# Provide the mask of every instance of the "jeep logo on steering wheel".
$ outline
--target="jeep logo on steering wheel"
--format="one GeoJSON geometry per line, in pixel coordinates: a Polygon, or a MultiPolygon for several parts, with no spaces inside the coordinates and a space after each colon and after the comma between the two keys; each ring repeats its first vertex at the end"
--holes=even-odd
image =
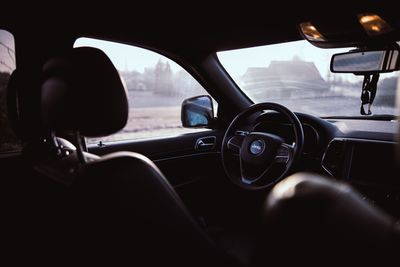
{"type": "Polygon", "coordinates": [[[265,145],[264,141],[260,140],[256,140],[252,142],[251,142],[250,146],[250,150],[251,154],[255,155],[259,155],[260,154],[264,151],[265,147],[265,145]]]}

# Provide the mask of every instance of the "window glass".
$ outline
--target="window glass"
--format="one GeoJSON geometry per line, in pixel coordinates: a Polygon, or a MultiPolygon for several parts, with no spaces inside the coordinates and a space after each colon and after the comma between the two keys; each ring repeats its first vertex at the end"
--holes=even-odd
{"type": "Polygon", "coordinates": [[[10,126],[8,119],[7,104],[7,86],[11,73],[16,69],[15,49],[14,38],[12,34],[7,31],[0,29],[0,153],[11,152],[17,151],[21,150],[21,145],[10,126]]]}
{"type": "Polygon", "coordinates": [[[128,92],[130,110],[128,123],[123,130],[111,136],[99,138],[90,138],[87,142],[109,141],[145,138],[161,137],[193,132],[203,131],[206,129],[193,129],[183,128],[181,122],[181,105],[184,99],[195,96],[208,94],[203,87],[187,72],[181,67],[173,61],[157,53],[141,48],[129,45],[89,38],[80,38],[75,42],[74,47],[88,46],[98,48],[105,52],[118,70],[126,85],[128,92]]]}
{"type": "MultiPolygon", "coordinates": [[[[353,48],[322,49],[312,45],[307,41],[298,41],[218,52],[218,57],[221,63],[245,94],[256,103],[265,102],[275,102],[286,106],[294,111],[312,114],[323,117],[330,116],[355,116],[360,115],[360,99],[363,76],[356,76],[352,74],[331,73],[330,68],[330,60],[333,54],[347,52],[353,48]]],[[[395,98],[398,81],[399,71],[389,73],[384,73],[380,75],[376,96],[371,110],[374,115],[399,115],[395,107],[395,98]]]]}

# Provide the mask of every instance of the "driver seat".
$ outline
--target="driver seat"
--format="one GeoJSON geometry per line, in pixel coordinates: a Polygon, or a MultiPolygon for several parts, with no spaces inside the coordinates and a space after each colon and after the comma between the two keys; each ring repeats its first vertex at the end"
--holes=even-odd
{"type": "MultiPolygon", "coordinates": [[[[144,156],[137,153],[127,152],[117,152],[97,158],[82,151],[82,147],[78,145],[76,151],[78,160],[69,168],[74,174],[74,180],[69,189],[68,206],[65,210],[65,225],[61,226],[65,233],[59,243],[65,249],[74,251],[68,255],[76,255],[77,259],[95,263],[114,262],[129,263],[144,263],[148,266],[158,265],[160,261],[169,266],[240,266],[238,262],[217,247],[196,222],[172,187],[154,163],[144,156]]],[[[41,100],[42,120],[46,128],[55,133],[66,132],[74,132],[79,145],[81,140],[80,135],[91,137],[105,136],[117,132],[125,126],[129,111],[126,91],[117,71],[107,56],[100,50],[93,48],[75,48],[60,56],[48,60],[43,69],[44,79],[41,88],[41,100]]]]}
{"type": "Polygon", "coordinates": [[[305,264],[313,266],[320,266],[327,262],[329,266],[341,266],[344,262],[358,266],[378,266],[394,262],[398,259],[400,240],[400,225],[397,220],[375,206],[370,204],[354,189],[348,184],[312,173],[300,172],[292,175],[275,185],[267,198],[263,209],[264,225],[263,230],[260,234],[256,252],[254,258],[255,266],[265,266],[269,261],[279,259],[280,265],[288,265],[294,261],[298,264],[305,264]],[[272,257],[265,258],[265,251],[269,251],[272,257]]]}

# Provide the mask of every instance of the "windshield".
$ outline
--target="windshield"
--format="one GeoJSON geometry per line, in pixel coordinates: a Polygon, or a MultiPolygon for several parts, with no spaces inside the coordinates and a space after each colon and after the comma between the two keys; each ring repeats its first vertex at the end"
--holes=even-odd
{"type": "MultiPolygon", "coordinates": [[[[315,47],[306,41],[295,41],[286,43],[226,51],[217,53],[219,60],[227,71],[247,96],[255,103],[264,102],[274,102],[282,104],[294,111],[312,114],[323,117],[330,116],[356,116],[360,115],[361,100],[360,99],[363,77],[350,74],[330,73],[330,59],[333,54],[348,51],[352,48],[340,49],[323,49],[315,47]]],[[[399,72],[381,74],[375,99],[371,110],[373,115],[398,115],[395,105],[395,97],[399,72]]]]}

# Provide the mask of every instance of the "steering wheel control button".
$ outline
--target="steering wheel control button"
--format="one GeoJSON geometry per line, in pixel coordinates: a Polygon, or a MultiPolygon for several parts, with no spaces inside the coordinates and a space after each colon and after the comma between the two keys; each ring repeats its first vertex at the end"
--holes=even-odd
{"type": "Polygon", "coordinates": [[[286,164],[288,162],[289,158],[284,156],[277,156],[276,159],[276,163],[284,163],[286,164]]]}
{"type": "Polygon", "coordinates": [[[250,153],[254,155],[259,155],[264,152],[265,148],[265,144],[263,140],[255,140],[251,142],[250,147],[250,153]]]}
{"type": "Polygon", "coordinates": [[[289,154],[289,149],[285,147],[280,147],[277,151],[277,156],[287,157],[289,154]]]}

